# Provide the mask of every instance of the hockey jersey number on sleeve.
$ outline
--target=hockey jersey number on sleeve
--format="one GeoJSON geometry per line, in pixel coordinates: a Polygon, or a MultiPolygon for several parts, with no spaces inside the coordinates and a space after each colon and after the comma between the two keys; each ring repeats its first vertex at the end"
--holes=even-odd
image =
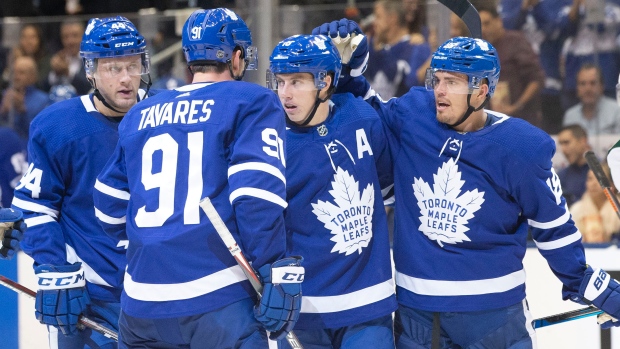
{"type": "Polygon", "coordinates": [[[276,130],[272,128],[265,128],[262,132],[262,140],[267,145],[262,147],[263,151],[268,155],[276,158],[281,161],[283,166],[286,167],[284,152],[284,148],[283,141],[279,136],[276,130]]]}
{"type": "Polygon", "coordinates": [[[551,177],[547,179],[546,184],[548,185],[552,192],[555,198],[556,204],[560,205],[562,196],[562,192],[561,185],[559,177],[553,168],[551,168],[551,173],[552,173],[551,177]]]}
{"type": "Polygon", "coordinates": [[[15,189],[18,190],[22,188],[25,188],[31,191],[32,198],[38,198],[41,191],[41,180],[43,173],[43,171],[37,168],[34,168],[34,163],[31,163],[27,171],[22,178],[19,184],[15,189]]]}

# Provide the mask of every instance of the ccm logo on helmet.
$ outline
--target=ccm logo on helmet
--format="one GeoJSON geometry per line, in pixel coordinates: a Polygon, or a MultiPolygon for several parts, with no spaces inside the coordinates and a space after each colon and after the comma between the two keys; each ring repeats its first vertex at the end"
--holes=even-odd
{"type": "Polygon", "coordinates": [[[115,48],[122,47],[133,46],[134,44],[134,42],[127,42],[123,43],[118,43],[114,45],[115,48]]]}

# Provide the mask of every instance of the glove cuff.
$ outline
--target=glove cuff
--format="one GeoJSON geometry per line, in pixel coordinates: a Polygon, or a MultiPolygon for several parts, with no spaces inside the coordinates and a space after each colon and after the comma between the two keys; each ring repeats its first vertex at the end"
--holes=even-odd
{"type": "Polygon", "coordinates": [[[38,290],[53,290],[73,288],[81,287],[85,287],[86,285],[85,275],[80,263],[74,263],[76,264],[65,266],[54,266],[46,264],[35,267],[35,274],[38,278],[38,290]]]}

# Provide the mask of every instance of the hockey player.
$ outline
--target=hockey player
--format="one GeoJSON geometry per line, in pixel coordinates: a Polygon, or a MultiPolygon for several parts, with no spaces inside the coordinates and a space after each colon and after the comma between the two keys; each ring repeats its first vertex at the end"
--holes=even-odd
{"type": "MultiPolygon", "coordinates": [[[[322,35],[292,36],[280,42],[272,52],[267,84],[276,91],[285,110],[288,123],[286,135],[287,167],[286,174],[288,207],[285,219],[291,254],[304,256],[304,266],[308,273],[304,283],[304,293],[300,317],[294,331],[305,348],[394,348],[392,314],[396,307],[385,210],[383,206],[382,189],[388,189],[391,184],[391,160],[386,136],[377,113],[367,104],[347,93],[332,97],[341,71],[341,58],[331,39],[322,35]]],[[[289,348],[288,343],[280,341],[280,348],[289,348]]]]}
{"type": "Polygon", "coordinates": [[[96,220],[92,193],[96,178],[115,148],[118,138],[117,127],[126,112],[144,96],[145,91],[139,90],[142,75],[148,74],[149,66],[145,40],[130,21],[122,16],[90,20],[83,36],[80,55],[84,60],[86,74],[94,89],[94,93],[56,103],[42,111],[31,124],[28,148],[29,169],[16,188],[11,207],[22,211],[28,228],[20,247],[34,259],[34,268],[39,287],[35,304],[37,320],[48,325],[50,348],[116,348],[115,341],[91,330],[77,331],[78,315],[84,314],[111,329],[117,330],[124,271],[126,263],[125,250],[126,243],[109,237],[104,233],[96,220]]]}
{"type": "Polygon", "coordinates": [[[119,143],[109,162],[98,178],[95,193],[95,206],[104,230],[117,239],[129,239],[124,291],[121,299],[120,336],[124,348],[156,347],[161,348],[265,348],[267,344],[266,328],[272,339],[283,339],[294,325],[299,315],[303,269],[300,258],[284,258],[286,246],[283,211],[287,207],[284,171],[284,113],[276,95],[264,87],[240,81],[247,69],[256,69],[256,51],[252,44],[250,31],[242,19],[230,9],[218,9],[194,11],[184,24],[182,35],[183,50],[194,80],[192,84],[158,94],[132,109],[119,127],[119,143]],[[200,213],[199,200],[208,196],[264,283],[263,298],[252,311],[256,297],[248,281],[205,215],[200,213]]]}
{"type": "MultiPolygon", "coordinates": [[[[385,102],[376,96],[362,77],[352,79],[342,86],[360,95],[365,95],[397,139],[400,147],[395,163],[396,222],[394,252],[399,307],[395,322],[397,348],[429,348],[433,337],[439,347],[532,348],[537,346],[525,297],[525,273],[522,262],[525,253],[528,226],[540,251],[563,284],[562,298],[582,303],[590,303],[618,318],[620,314],[620,295],[617,283],[605,271],[586,265],[580,234],[567,210],[558,178],[552,167],[551,159],[555,151],[554,141],[542,131],[519,119],[483,109],[493,92],[499,77],[500,67],[496,51],[490,43],[480,39],[457,37],[442,44],[433,55],[427,78],[427,89],[414,88],[402,97],[385,102]]],[[[316,28],[316,32],[345,37],[351,33],[362,33],[353,22],[340,27],[336,22],[316,28]]],[[[351,61],[351,68],[363,62],[351,61]]],[[[609,321],[603,327],[620,324],[609,321]]]]}

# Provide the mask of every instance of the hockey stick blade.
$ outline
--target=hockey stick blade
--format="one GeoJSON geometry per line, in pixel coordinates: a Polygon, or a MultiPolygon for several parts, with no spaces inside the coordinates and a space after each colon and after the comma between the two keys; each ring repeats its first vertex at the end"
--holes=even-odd
{"type": "MultiPolygon", "coordinates": [[[[115,331],[111,330],[88,318],[84,316],[80,315],[78,320],[80,329],[87,327],[101,334],[106,337],[114,340],[118,342],[118,335],[115,331]]],[[[36,292],[8,278],[4,276],[0,275],[0,284],[16,292],[27,296],[33,299],[36,299],[36,292]]]]}
{"type": "Polygon", "coordinates": [[[590,169],[593,173],[604,191],[616,214],[620,219],[620,203],[618,199],[613,190],[611,183],[609,179],[603,170],[601,165],[598,159],[595,154],[591,151],[587,151],[584,155],[590,169]]]}
{"type": "MultiPolygon", "coordinates": [[[[262,296],[262,285],[256,273],[249,263],[226,225],[208,197],[204,197],[200,202],[199,205],[205,213],[229,251],[243,271],[257,293],[259,297],[262,296]]],[[[292,349],[303,349],[302,345],[292,330],[286,336],[287,341],[292,349]]]]}
{"type": "Polygon", "coordinates": [[[481,22],[479,14],[475,7],[467,0],[437,0],[442,4],[448,8],[460,18],[461,18],[466,25],[469,31],[472,38],[482,38],[481,26],[481,22]]]}
{"type": "Polygon", "coordinates": [[[588,306],[590,307],[582,308],[577,310],[571,311],[536,319],[532,321],[532,325],[535,329],[548,326],[570,321],[592,316],[598,315],[603,313],[603,311],[593,306],[588,306]]]}

